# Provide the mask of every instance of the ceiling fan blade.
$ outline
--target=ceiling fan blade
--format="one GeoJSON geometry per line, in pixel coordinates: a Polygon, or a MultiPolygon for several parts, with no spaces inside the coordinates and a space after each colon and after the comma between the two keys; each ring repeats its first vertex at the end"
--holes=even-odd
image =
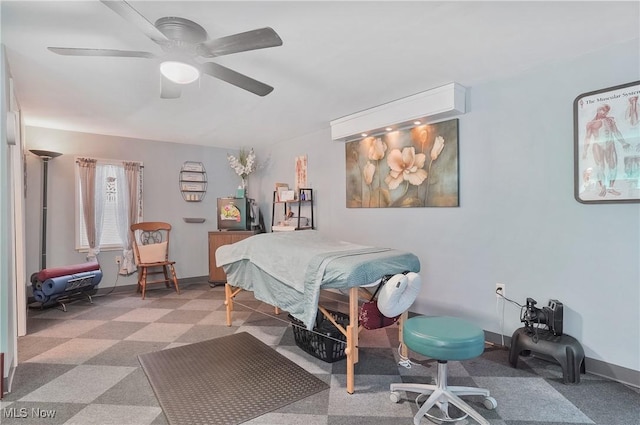
{"type": "Polygon", "coordinates": [[[202,72],[253,93],[260,96],[264,96],[272,92],[274,88],[268,85],[253,79],[216,63],[209,62],[201,64],[202,72]]]}
{"type": "Polygon", "coordinates": [[[161,99],[175,99],[181,97],[181,85],[173,82],[167,78],[163,75],[161,75],[161,99]]]}
{"type": "Polygon", "coordinates": [[[125,1],[100,0],[101,2],[123,18],[137,27],[147,36],[157,43],[161,44],[170,40],[167,37],[135,9],[125,1]]]}
{"type": "Polygon", "coordinates": [[[201,56],[209,58],[252,50],[279,46],[283,45],[283,41],[273,29],[269,27],[254,30],[207,41],[198,46],[198,52],[201,56]]]}
{"type": "Polygon", "coordinates": [[[48,47],[48,50],[57,54],[71,56],[95,56],[118,57],[129,57],[150,58],[154,58],[157,56],[152,53],[139,51],[128,51],[108,49],[75,48],[53,47],[48,47]]]}

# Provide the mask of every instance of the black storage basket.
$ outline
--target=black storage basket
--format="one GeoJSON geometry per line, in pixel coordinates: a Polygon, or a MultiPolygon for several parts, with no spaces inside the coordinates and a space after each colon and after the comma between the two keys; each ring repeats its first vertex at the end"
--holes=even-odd
{"type": "MultiPolygon", "coordinates": [[[[327,319],[322,312],[318,311],[313,331],[307,330],[304,323],[289,315],[292,325],[296,345],[313,356],[326,362],[331,363],[345,358],[346,336],[336,328],[336,326],[327,319]]],[[[335,321],[346,328],[349,323],[349,316],[343,313],[335,311],[326,310],[331,314],[335,321]]]]}

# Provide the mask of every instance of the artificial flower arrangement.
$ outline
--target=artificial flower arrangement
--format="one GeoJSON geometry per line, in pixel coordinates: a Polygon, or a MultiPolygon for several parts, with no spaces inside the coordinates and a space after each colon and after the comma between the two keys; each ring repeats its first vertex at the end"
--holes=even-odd
{"type": "Polygon", "coordinates": [[[233,155],[227,155],[227,158],[231,167],[237,175],[241,177],[242,181],[242,188],[244,189],[247,183],[246,180],[250,174],[254,172],[257,167],[257,163],[255,153],[252,147],[248,150],[241,148],[237,157],[233,155]]]}

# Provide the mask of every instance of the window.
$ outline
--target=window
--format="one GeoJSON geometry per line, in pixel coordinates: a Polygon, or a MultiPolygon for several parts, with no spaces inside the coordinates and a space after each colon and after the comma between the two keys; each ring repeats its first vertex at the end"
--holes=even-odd
{"type": "MultiPolygon", "coordinates": [[[[122,249],[123,244],[118,225],[118,214],[125,214],[128,207],[123,200],[125,196],[119,196],[118,189],[126,187],[123,161],[98,159],[96,165],[96,179],[103,179],[102,184],[95,184],[103,189],[95,196],[101,196],[104,204],[100,245],[100,250],[122,249]]],[[[88,251],[89,248],[83,211],[83,203],[81,193],[81,185],[79,167],[75,167],[76,221],[76,250],[81,251],[88,251]]],[[[139,217],[142,216],[142,195],[143,180],[141,171],[137,184],[140,195],[139,217]]]]}

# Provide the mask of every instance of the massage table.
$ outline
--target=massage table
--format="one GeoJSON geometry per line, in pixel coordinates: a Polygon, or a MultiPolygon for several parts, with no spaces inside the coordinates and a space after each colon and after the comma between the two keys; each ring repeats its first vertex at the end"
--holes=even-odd
{"type": "MultiPolygon", "coordinates": [[[[355,385],[354,370],[358,360],[359,298],[368,299],[369,292],[362,288],[376,285],[384,275],[420,271],[419,259],[413,254],[395,249],[364,246],[330,239],[315,229],[291,232],[277,232],[258,234],[233,244],[220,246],[216,251],[216,264],[223,267],[227,277],[225,288],[226,324],[231,327],[234,297],[242,291],[252,291],[255,298],[275,307],[278,314],[280,308],[304,324],[308,330],[312,332],[318,310],[346,337],[347,383],[347,392],[352,395],[355,385]],[[319,304],[320,291],[330,289],[349,292],[349,324],[345,327],[338,323],[327,309],[319,304]]],[[[399,322],[399,335],[402,342],[402,322],[407,314],[406,310],[399,322]]],[[[408,354],[403,346],[403,355],[408,354]]]]}

